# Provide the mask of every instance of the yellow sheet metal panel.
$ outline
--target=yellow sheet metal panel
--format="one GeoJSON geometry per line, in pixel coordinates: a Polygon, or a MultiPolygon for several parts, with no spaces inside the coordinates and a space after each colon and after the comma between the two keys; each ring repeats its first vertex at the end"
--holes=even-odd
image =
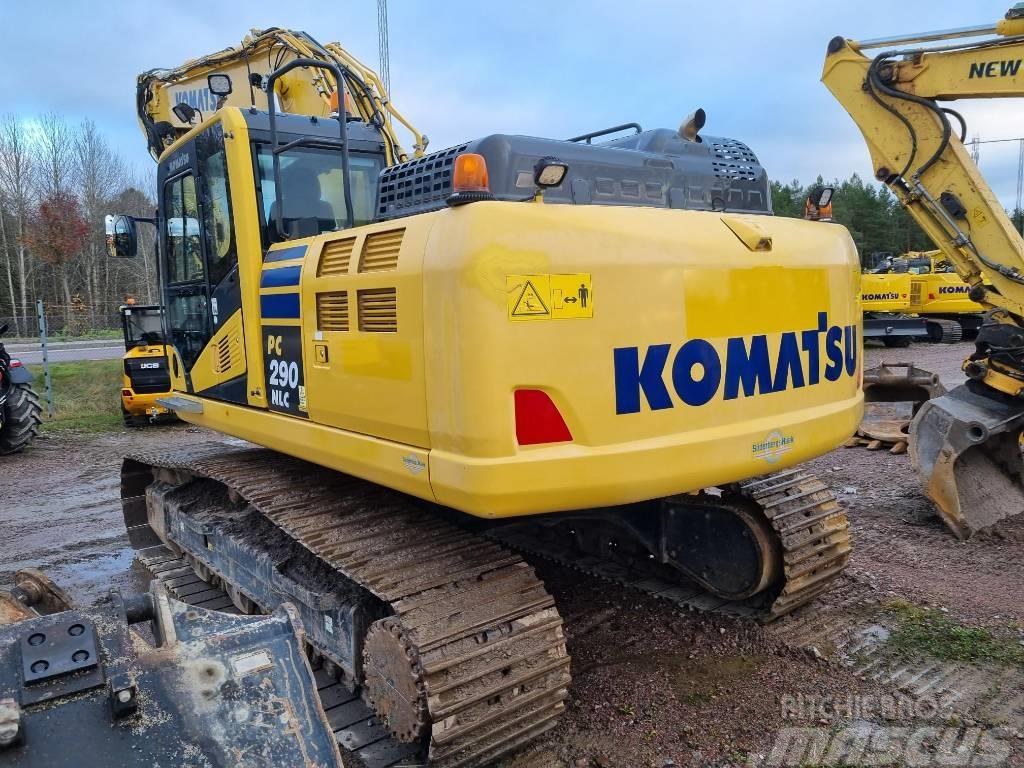
{"type": "Polygon", "coordinates": [[[339,471],[351,474],[427,500],[434,500],[427,469],[428,454],[426,450],[319,424],[309,420],[203,398],[203,413],[194,413],[182,410],[177,413],[183,420],[243,439],[339,471]]]}
{"type": "Polygon", "coordinates": [[[423,253],[433,216],[419,216],[394,222],[373,224],[324,236],[310,249],[302,273],[302,315],[307,401],[310,419],[319,423],[422,448],[429,447],[425,393],[423,337],[430,330],[424,328],[422,273],[423,253]],[[346,253],[344,270],[339,264],[339,253],[346,253]]]}
{"type": "Polygon", "coordinates": [[[860,282],[862,305],[864,311],[903,313],[911,311],[911,275],[904,273],[870,274],[861,274],[860,282]]]}
{"type": "Polygon", "coordinates": [[[919,284],[919,290],[915,291],[915,300],[910,311],[921,314],[957,314],[983,312],[984,307],[968,298],[969,286],[955,273],[933,273],[914,276],[913,281],[919,284]]]}
{"type": "Polygon", "coordinates": [[[242,310],[239,309],[227,320],[220,327],[207,344],[197,359],[190,373],[194,392],[200,393],[209,388],[226,382],[244,374],[247,370],[243,334],[242,310]]]}
{"type": "Polygon", "coordinates": [[[771,252],[752,251],[717,214],[632,208],[481,203],[439,213],[425,250],[423,302],[431,481],[438,501],[481,515],[512,515],[617,503],[669,494],[754,476],[817,456],[848,438],[861,413],[859,269],[855,247],[844,229],[836,225],[758,217],[758,227],[774,244],[771,252]],[[598,303],[591,318],[569,323],[550,318],[521,323],[513,315],[509,287],[528,277],[543,300],[545,275],[587,274],[598,303]],[[565,420],[573,441],[544,447],[517,444],[514,391],[532,388],[546,393],[565,420]]]}

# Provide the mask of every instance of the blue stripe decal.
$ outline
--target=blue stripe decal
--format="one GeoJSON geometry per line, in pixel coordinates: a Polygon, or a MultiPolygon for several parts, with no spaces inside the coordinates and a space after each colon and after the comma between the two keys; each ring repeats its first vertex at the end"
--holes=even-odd
{"type": "Polygon", "coordinates": [[[301,273],[301,265],[292,266],[273,269],[268,269],[263,271],[261,277],[260,287],[265,288],[295,286],[299,285],[301,273]]]}
{"type": "Polygon", "coordinates": [[[265,255],[264,262],[274,262],[300,258],[304,257],[307,245],[300,245],[281,249],[271,250],[265,255]]]}
{"type": "Polygon", "coordinates": [[[288,294],[260,295],[261,319],[275,318],[280,319],[298,319],[300,315],[299,293],[286,293],[288,294]]]}

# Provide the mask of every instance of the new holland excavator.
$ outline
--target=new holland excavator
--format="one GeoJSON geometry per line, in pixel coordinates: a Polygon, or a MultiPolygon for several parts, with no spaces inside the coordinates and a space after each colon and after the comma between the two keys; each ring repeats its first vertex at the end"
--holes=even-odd
{"type": "Polygon", "coordinates": [[[943,103],[961,98],[999,98],[1024,96],[1024,4],[1018,4],[994,24],[864,41],[836,37],[829,43],[822,80],[863,132],[877,179],[887,184],[968,286],[968,298],[987,309],[977,336],[975,350],[962,366],[968,382],[922,405],[910,426],[910,453],[925,490],[952,531],[962,539],[1024,510],[1024,465],[1019,441],[1024,415],[1024,242],[964,147],[966,125],[961,115],[943,103]]]}
{"type": "MultiPolygon", "coordinates": [[[[799,464],[833,449],[853,434],[862,414],[858,257],[842,226],[772,217],[767,176],[753,151],[739,140],[703,135],[704,113],[698,110],[677,129],[642,130],[636,123],[562,140],[494,134],[429,154],[404,152],[391,125],[397,115],[373,74],[336,45],[321,46],[306,34],[270,30],[214,57],[139,78],[139,118],[158,164],[159,263],[173,394],[160,402],[187,421],[264,447],[220,443],[129,456],[123,465],[122,496],[128,535],[141,556],[182,557],[245,612],[270,612],[285,601],[295,604],[318,662],[361,693],[396,739],[418,745],[433,766],[485,766],[554,726],[568,696],[569,662],[558,608],[522,554],[549,558],[693,608],[770,620],[814,599],[842,572],[850,553],[847,518],[830,491],[799,464]]],[[[118,256],[134,255],[134,222],[113,217],[110,245],[118,256]]]]}

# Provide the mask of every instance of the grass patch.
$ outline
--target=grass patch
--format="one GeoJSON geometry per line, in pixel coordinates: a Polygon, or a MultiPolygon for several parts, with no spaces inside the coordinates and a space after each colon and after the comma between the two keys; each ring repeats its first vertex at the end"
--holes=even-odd
{"type": "Polygon", "coordinates": [[[46,416],[45,383],[42,365],[27,365],[34,378],[33,387],[40,396],[43,407],[43,429],[48,432],[66,430],[95,432],[100,431],[113,431],[121,428],[123,424],[120,408],[120,391],[122,383],[122,360],[109,360],[65,362],[51,363],[50,369],[54,401],[54,415],[51,419],[46,416]]]}
{"type": "Polygon", "coordinates": [[[123,339],[123,330],[119,328],[117,329],[88,329],[80,331],[76,333],[69,333],[63,330],[49,336],[50,340],[63,342],[67,341],[123,339]]]}
{"type": "Polygon", "coordinates": [[[999,638],[987,629],[966,627],[958,623],[938,609],[921,607],[902,601],[894,601],[886,605],[886,609],[899,623],[888,639],[889,646],[908,653],[921,653],[941,660],[963,662],[990,662],[1007,665],[1024,666],[1024,649],[1015,638],[999,638]]]}
{"type": "MultiPolygon", "coordinates": [[[[66,342],[123,339],[123,333],[121,329],[88,329],[74,334],[61,331],[49,334],[47,339],[51,342],[66,342]]],[[[21,337],[5,336],[4,341],[8,344],[38,344],[40,340],[38,336],[21,337]]]]}

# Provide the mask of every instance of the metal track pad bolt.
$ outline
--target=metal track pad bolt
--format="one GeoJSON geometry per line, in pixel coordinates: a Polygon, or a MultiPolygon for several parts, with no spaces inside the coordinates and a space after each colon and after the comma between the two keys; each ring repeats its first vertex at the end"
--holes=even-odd
{"type": "Polygon", "coordinates": [[[113,718],[118,719],[135,713],[138,708],[138,699],[136,687],[128,676],[123,674],[119,674],[111,677],[110,682],[110,699],[113,718]]]}

